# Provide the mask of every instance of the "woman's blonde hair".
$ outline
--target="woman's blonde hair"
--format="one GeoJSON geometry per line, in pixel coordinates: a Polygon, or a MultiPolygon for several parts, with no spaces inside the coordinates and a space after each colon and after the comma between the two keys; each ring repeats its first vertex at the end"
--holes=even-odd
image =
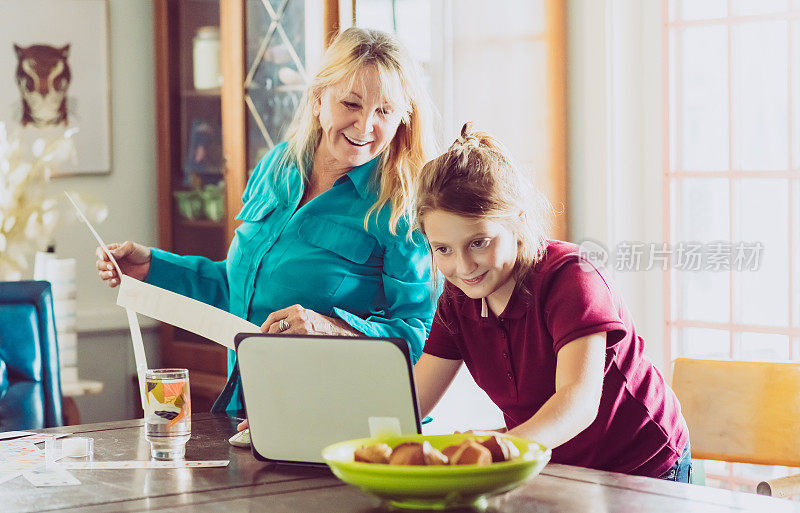
{"type": "Polygon", "coordinates": [[[503,223],[517,236],[519,242],[516,263],[512,273],[519,284],[532,267],[544,257],[547,244],[550,207],[545,197],[533,187],[531,182],[514,164],[510,154],[499,140],[485,132],[474,130],[471,123],[466,123],[462,128],[460,135],[447,151],[424,166],[417,188],[415,215],[417,226],[424,234],[424,215],[434,209],[473,219],[489,219],[503,223]]]}
{"type": "Polygon", "coordinates": [[[343,81],[351,88],[359,70],[372,66],[378,73],[383,97],[394,101],[403,114],[395,135],[380,157],[380,176],[372,176],[372,184],[377,180],[378,198],[365,215],[364,225],[366,230],[370,215],[378,212],[388,203],[391,208],[389,227],[392,234],[396,234],[398,220],[405,218],[409,226],[408,237],[413,223],[413,208],[416,183],[422,166],[435,151],[432,103],[424,87],[419,66],[396,37],[383,31],[353,27],[345,30],[336,37],[323,55],[321,67],[304,94],[287,133],[288,150],[284,155],[286,161],[295,164],[304,181],[309,178],[314,155],[323,133],[318,118],[314,114],[314,105],[325,89],[343,81]]]}

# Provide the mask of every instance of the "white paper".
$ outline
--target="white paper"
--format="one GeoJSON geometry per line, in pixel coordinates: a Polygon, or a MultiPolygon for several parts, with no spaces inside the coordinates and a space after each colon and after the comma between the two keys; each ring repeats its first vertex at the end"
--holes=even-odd
{"type": "Polygon", "coordinates": [[[89,221],[73,198],[65,191],[65,194],[75,208],[80,218],[88,227],[103,251],[109,258],[116,270],[119,276],[123,275],[119,266],[113,256],[108,250],[98,233],[89,221]]]}
{"type": "MultiPolygon", "coordinates": [[[[72,199],[70,198],[78,212],[114,265],[121,280],[116,304],[127,309],[186,330],[207,338],[230,349],[234,349],[234,336],[241,332],[260,333],[260,327],[230,313],[207,304],[124,275],[103,241],[72,199]]],[[[133,323],[131,323],[132,337],[135,337],[133,323]]],[[[136,340],[134,340],[134,352],[136,356],[136,340]]],[[[137,359],[137,370],[140,363],[137,359]]],[[[145,355],[142,348],[141,355],[145,355]]]]}
{"type": "Polygon", "coordinates": [[[227,467],[231,461],[227,460],[189,461],[184,460],[125,460],[121,461],[67,462],[62,462],[61,466],[66,469],[95,470],[118,469],[135,469],[140,468],[157,469],[194,468],[227,467]]]}
{"type": "Polygon", "coordinates": [[[54,467],[49,468],[40,468],[23,472],[23,476],[32,484],[38,487],[52,486],[81,485],[80,481],[73,476],[68,472],[62,468],[54,467]]]}
{"type": "Polygon", "coordinates": [[[192,332],[214,341],[230,349],[234,349],[234,336],[241,332],[261,333],[260,327],[230,313],[207,304],[123,275],[117,301],[118,305],[158,320],[192,332]]]}
{"type": "MultiPolygon", "coordinates": [[[[141,404],[143,411],[146,409],[145,397],[145,372],[147,368],[146,358],[143,346],[143,341],[139,324],[134,310],[128,309],[127,314],[131,335],[138,380],[141,404]]],[[[65,194],[75,208],[80,218],[88,227],[96,240],[115,268],[120,279],[125,278],[118,264],[95,229],[91,224],[73,198],[65,191],[65,194]]]]}
{"type": "Polygon", "coordinates": [[[147,368],[148,368],[143,345],[143,340],[139,323],[135,311],[128,308],[126,312],[129,324],[132,340],[134,356],[139,384],[140,397],[143,411],[146,411],[146,382],[145,377],[147,368]]]}
{"type": "Polygon", "coordinates": [[[0,483],[3,483],[10,480],[14,479],[20,475],[21,475],[21,473],[17,471],[10,471],[0,470],[0,483]]]}
{"type": "Polygon", "coordinates": [[[7,439],[16,438],[25,436],[34,435],[34,432],[22,431],[8,431],[6,432],[0,432],[0,440],[7,439]]]}

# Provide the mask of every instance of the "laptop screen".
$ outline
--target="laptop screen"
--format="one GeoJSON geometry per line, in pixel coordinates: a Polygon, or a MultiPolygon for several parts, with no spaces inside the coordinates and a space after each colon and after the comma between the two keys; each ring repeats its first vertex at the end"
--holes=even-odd
{"type": "Polygon", "coordinates": [[[235,338],[244,399],[250,426],[251,443],[256,457],[281,462],[306,463],[322,463],[321,450],[328,445],[345,440],[370,437],[369,417],[388,417],[398,419],[402,435],[421,433],[411,362],[406,344],[402,339],[383,338],[264,334],[240,334],[235,338]]]}

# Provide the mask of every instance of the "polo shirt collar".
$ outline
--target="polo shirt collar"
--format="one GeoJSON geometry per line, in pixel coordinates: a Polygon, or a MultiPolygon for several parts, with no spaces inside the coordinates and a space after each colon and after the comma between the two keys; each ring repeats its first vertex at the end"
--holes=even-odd
{"type": "MultiPolygon", "coordinates": [[[[504,310],[499,316],[499,318],[510,319],[518,319],[522,318],[527,310],[527,300],[519,289],[519,284],[513,292],[509,301],[504,310]]],[[[485,299],[472,299],[465,296],[466,307],[463,312],[471,319],[477,321],[487,317],[482,317],[482,309],[485,299]]],[[[488,312],[488,303],[486,306],[488,312]]]]}
{"type": "Polygon", "coordinates": [[[374,195],[374,188],[372,187],[371,180],[380,161],[381,155],[362,165],[355,167],[344,176],[349,178],[357,192],[364,200],[374,195]]]}
{"type": "Polygon", "coordinates": [[[500,317],[502,318],[515,319],[519,319],[523,317],[528,309],[528,301],[525,293],[521,291],[518,284],[517,284],[506,307],[500,317]]]}

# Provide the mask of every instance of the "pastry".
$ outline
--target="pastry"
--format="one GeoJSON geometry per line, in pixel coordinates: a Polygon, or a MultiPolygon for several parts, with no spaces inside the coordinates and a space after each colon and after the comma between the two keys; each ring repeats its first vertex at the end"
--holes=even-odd
{"type": "Polygon", "coordinates": [[[447,465],[449,461],[448,457],[444,455],[441,451],[432,447],[428,441],[423,442],[423,453],[426,465],[447,465]]]}
{"type": "Polygon", "coordinates": [[[515,457],[519,456],[519,450],[511,441],[503,437],[495,435],[492,435],[491,437],[480,443],[490,451],[492,458],[492,462],[502,462],[507,461],[515,457]]]}
{"type": "Polygon", "coordinates": [[[389,462],[389,458],[392,453],[392,449],[385,443],[377,443],[367,446],[363,446],[354,452],[354,461],[358,462],[375,463],[380,463],[385,464],[389,462]]]}
{"type": "Polygon", "coordinates": [[[445,457],[447,457],[449,461],[452,460],[453,457],[458,450],[460,446],[460,444],[455,444],[457,445],[452,445],[445,448],[441,451],[445,457]]]}
{"type": "Polygon", "coordinates": [[[398,445],[394,448],[388,462],[391,465],[426,465],[423,449],[423,443],[407,442],[398,445]]]}
{"type": "Polygon", "coordinates": [[[451,465],[473,464],[483,466],[492,464],[492,455],[490,450],[474,440],[466,440],[458,446],[458,449],[449,460],[451,465]]]}

